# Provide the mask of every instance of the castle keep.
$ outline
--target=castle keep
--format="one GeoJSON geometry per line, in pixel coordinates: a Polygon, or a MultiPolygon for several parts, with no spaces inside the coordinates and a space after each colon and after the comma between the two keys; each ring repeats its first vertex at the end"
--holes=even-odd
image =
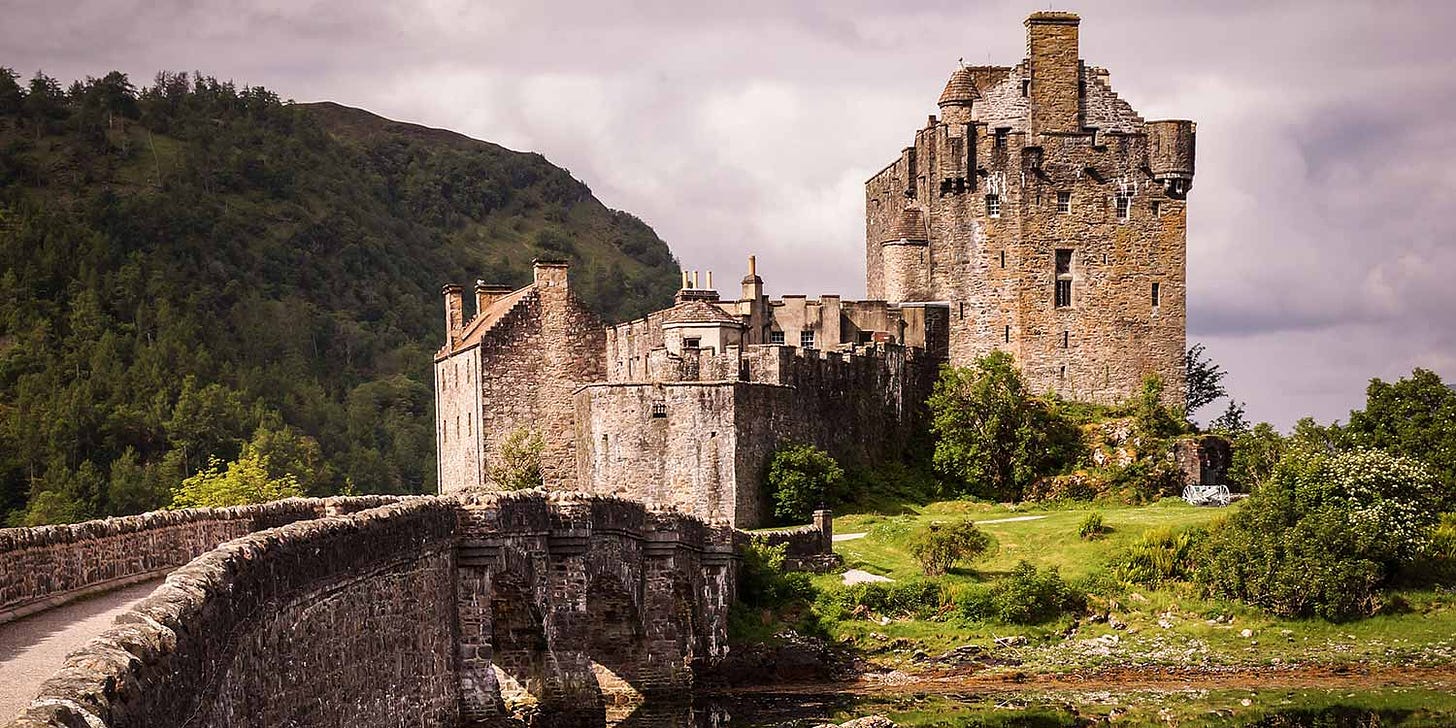
{"type": "Polygon", "coordinates": [[[959,67],[939,97],[940,117],[932,116],[895,161],[866,182],[867,295],[892,302],[943,301],[951,313],[949,351],[951,364],[963,365],[996,348],[1013,353],[1033,391],[1055,391],[1067,399],[1105,403],[1124,401],[1150,372],[1162,376],[1169,401],[1181,403],[1184,386],[1186,201],[1194,169],[1194,124],[1189,121],[1145,121],[1111,89],[1108,71],[1084,63],[1079,56],[1077,15],[1042,11],[1027,18],[1027,56],[1018,66],[959,67]]]}
{"type": "Polygon", "coordinates": [[[1111,90],[1106,71],[1083,63],[1078,52],[1078,17],[1068,13],[1040,12],[1026,20],[1028,55],[1018,66],[959,67],[939,97],[940,116],[932,116],[899,158],[866,182],[867,301],[848,301],[834,295],[768,298],[752,257],[737,297],[722,297],[711,281],[685,275],[674,306],[634,321],[605,326],[573,295],[564,263],[537,262],[533,284],[518,290],[476,283],[474,315],[467,321],[463,288],[446,285],[446,343],[435,358],[441,492],[492,488],[490,472],[508,438],[533,433],[543,437],[544,485],[670,504],[695,515],[748,527],[764,524],[770,513],[760,486],[769,457],[784,442],[814,443],[847,464],[872,464],[901,456],[926,429],[925,402],[941,364],[966,365],[996,348],[1012,353],[1033,391],[1053,391],[1068,399],[1112,404],[1129,398],[1149,373],[1162,377],[1168,401],[1181,402],[1184,388],[1186,200],[1193,176],[1194,124],[1188,121],[1145,121],[1111,90]]]}

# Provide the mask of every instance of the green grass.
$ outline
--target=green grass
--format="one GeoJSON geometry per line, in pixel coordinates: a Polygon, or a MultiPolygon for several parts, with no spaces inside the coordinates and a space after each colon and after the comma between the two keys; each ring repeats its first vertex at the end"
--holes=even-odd
{"type": "MultiPolygon", "coordinates": [[[[1179,530],[1208,525],[1227,514],[1229,509],[1198,508],[1170,499],[1146,507],[1075,504],[1041,508],[1018,508],[967,501],[948,501],[896,508],[897,514],[857,513],[836,518],[837,534],[865,532],[867,537],[834,544],[847,566],[904,581],[921,575],[907,548],[914,530],[935,520],[970,518],[997,541],[992,554],[953,570],[945,579],[952,586],[989,581],[1009,571],[1019,560],[1056,568],[1072,583],[1090,584],[1092,610],[1110,612],[1127,626],[1119,631],[1079,616],[1033,627],[966,621],[950,612],[930,621],[883,615],[828,623],[829,634],[887,663],[907,666],[917,650],[933,655],[969,643],[991,648],[996,637],[1024,635],[1029,644],[1014,650],[1022,671],[1047,671],[1100,666],[1250,666],[1300,664],[1448,665],[1456,661],[1456,595],[1428,590],[1395,592],[1404,606],[1364,620],[1337,625],[1321,620],[1279,619],[1245,605],[1201,598],[1189,584],[1177,583],[1158,589],[1110,583],[1107,566],[1143,532],[1153,529],[1179,530]],[[1081,521],[1094,510],[1102,514],[1108,533],[1090,542],[1077,536],[1081,521]],[[1089,640],[1115,634],[1117,644],[1105,650],[1089,640]],[[1036,520],[987,522],[1036,515],[1036,520]],[[1076,619],[1077,632],[1065,636],[1076,619]]],[[[816,576],[817,587],[837,585],[838,575],[816,576]]]]}

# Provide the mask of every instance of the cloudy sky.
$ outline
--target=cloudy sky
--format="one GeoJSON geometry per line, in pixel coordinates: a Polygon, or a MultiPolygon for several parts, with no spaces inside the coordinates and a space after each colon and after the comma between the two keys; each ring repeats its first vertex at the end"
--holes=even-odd
{"type": "MultiPolygon", "coordinates": [[[[304,101],[329,100],[543,154],[589,184],[604,203],[640,215],[667,240],[686,268],[717,271],[719,281],[736,281],[752,251],[772,292],[863,294],[863,181],[909,144],[957,62],[1015,64],[1025,53],[1022,19],[1045,2],[641,2],[427,0],[420,2],[161,0],[8,0],[0,36],[0,65],[70,79],[122,69],[140,84],[160,69],[201,71],[304,101]]],[[[1322,2],[1110,2],[1055,4],[1082,14],[1082,58],[1111,70],[1114,88],[1147,118],[1193,118],[1199,123],[1198,171],[1189,214],[1189,332],[1230,372],[1226,383],[1252,416],[1286,427],[1301,416],[1344,420],[1371,376],[1394,378],[1422,365],[1456,381],[1456,8],[1441,1],[1322,2]]]]}

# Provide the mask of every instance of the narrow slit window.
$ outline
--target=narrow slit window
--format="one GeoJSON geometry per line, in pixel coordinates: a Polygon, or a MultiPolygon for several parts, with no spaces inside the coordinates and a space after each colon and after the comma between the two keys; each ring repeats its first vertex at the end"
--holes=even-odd
{"type": "Polygon", "coordinates": [[[1062,338],[1062,348],[1066,349],[1069,348],[1069,331],[1064,330],[1062,338]]]}
{"type": "Polygon", "coordinates": [[[999,218],[1001,209],[999,195],[995,194],[990,194],[986,196],[986,207],[988,216],[992,218],[999,218]]]}
{"type": "Polygon", "coordinates": [[[1159,282],[1153,282],[1151,285],[1151,303],[1154,308],[1159,308],[1161,301],[1161,287],[1159,282]]]}
{"type": "Polygon", "coordinates": [[[1071,212],[1071,201],[1070,192],[1066,191],[1059,191],[1057,194],[1057,212],[1061,214],[1067,214],[1071,212]]]}
{"type": "Polygon", "coordinates": [[[1000,253],[1000,267],[1004,269],[1006,266],[1006,253],[1003,249],[1000,253]]]}
{"type": "Polygon", "coordinates": [[[1128,220],[1130,215],[1131,201],[1130,196],[1123,194],[1119,194],[1115,196],[1116,213],[1118,220],[1124,222],[1128,220]]]}
{"type": "Polygon", "coordinates": [[[1062,365],[1060,368],[1059,377],[1065,380],[1066,374],[1066,366],[1062,365]]]}
{"type": "Polygon", "coordinates": [[[811,330],[803,330],[800,335],[800,347],[806,349],[810,349],[814,348],[815,342],[815,333],[811,330]]]}
{"type": "Polygon", "coordinates": [[[1011,335],[1011,328],[1009,324],[1004,327],[1004,342],[1009,344],[1011,335]]]}
{"type": "Polygon", "coordinates": [[[1153,217],[1160,217],[1161,213],[1161,205],[1160,201],[1152,201],[1151,206],[1151,213],[1153,217]]]}
{"type": "Polygon", "coordinates": [[[1055,266],[1056,279],[1055,284],[1055,306],[1059,308],[1072,306],[1072,276],[1071,271],[1072,249],[1057,249],[1056,253],[1055,266]]]}
{"type": "Polygon", "coordinates": [[[1021,82],[1021,93],[1022,97],[1028,97],[1031,84],[1031,79],[1023,79],[1021,82]]]}
{"type": "Polygon", "coordinates": [[[964,319],[965,315],[965,303],[961,301],[958,305],[958,313],[960,319],[964,319]]]}

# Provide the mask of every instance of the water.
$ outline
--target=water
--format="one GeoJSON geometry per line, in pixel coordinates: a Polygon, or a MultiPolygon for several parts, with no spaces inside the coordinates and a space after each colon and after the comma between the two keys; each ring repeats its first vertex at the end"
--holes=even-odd
{"type": "Polygon", "coordinates": [[[808,728],[871,714],[887,715],[902,727],[945,728],[1081,728],[1091,726],[1177,726],[1181,728],[1252,726],[1275,728],[1367,728],[1456,726],[1456,696],[1440,689],[1388,688],[1368,691],[1300,691],[1196,690],[1061,692],[934,695],[922,693],[871,695],[848,693],[748,693],[699,697],[691,701],[671,702],[656,701],[612,710],[602,725],[624,728],[808,728]]]}

